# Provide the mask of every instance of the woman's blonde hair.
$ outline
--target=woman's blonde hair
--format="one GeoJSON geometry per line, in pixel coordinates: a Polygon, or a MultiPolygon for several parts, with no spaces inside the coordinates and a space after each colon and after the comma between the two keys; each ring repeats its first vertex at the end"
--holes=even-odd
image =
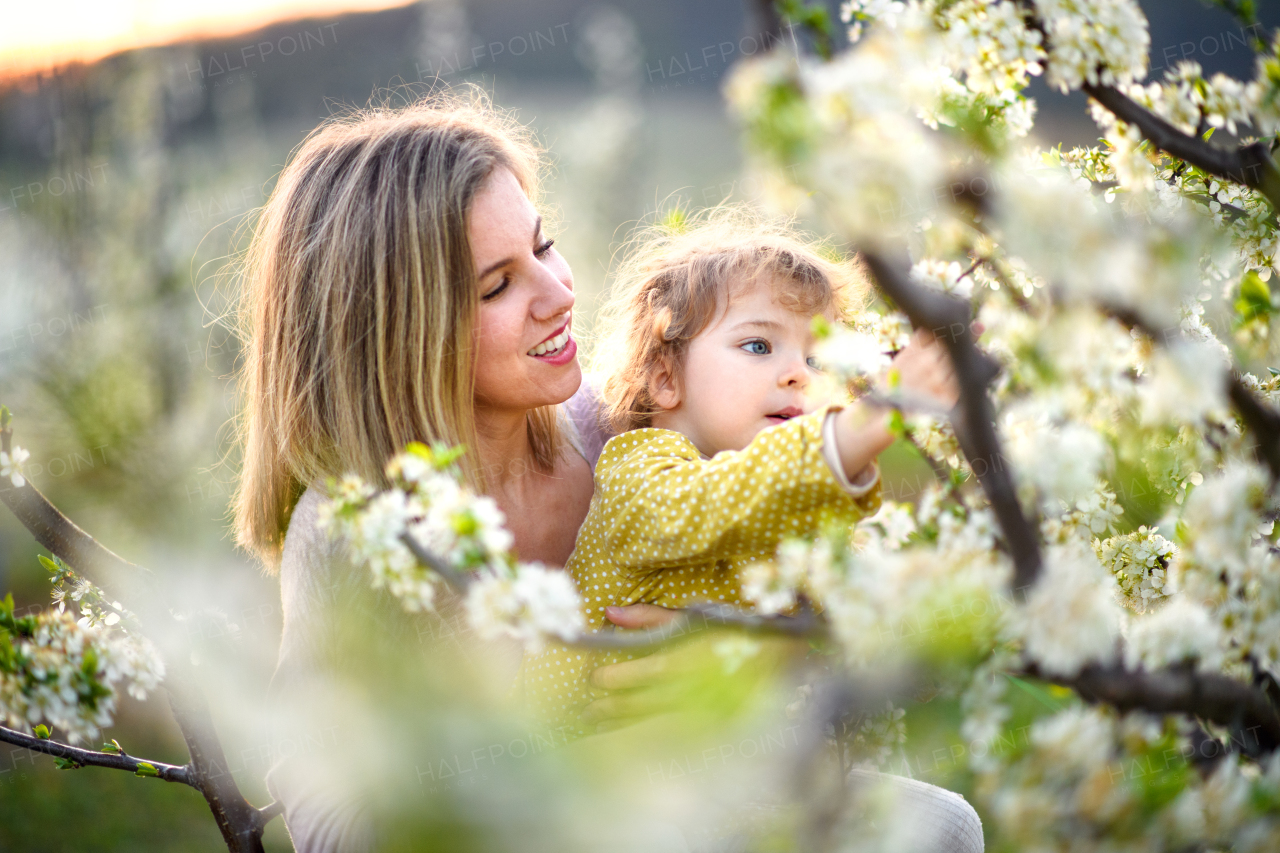
{"type": "MultiPolygon", "coordinates": [[[[543,155],[529,132],[475,91],[431,96],[403,108],[376,107],[326,121],[297,149],[262,211],[247,254],[239,318],[247,350],[241,372],[243,468],[234,504],[236,541],[276,569],[292,509],[307,485],[349,472],[383,484],[385,462],[412,440],[465,445],[464,468],[473,486],[483,490],[485,477],[475,457],[473,336],[479,301],[467,225],[473,199],[495,169],[508,168],[536,204],[543,155]]],[[[549,470],[559,450],[554,406],[531,411],[528,428],[536,463],[549,470]]]]}
{"type": "Polygon", "coordinates": [[[651,382],[659,368],[678,378],[690,342],[727,308],[736,293],[757,282],[768,281],[780,303],[806,315],[824,314],[843,321],[864,304],[869,289],[855,262],[843,259],[833,248],[799,234],[788,222],[769,221],[750,207],[723,205],[693,215],[677,209],[661,222],[643,228],[629,240],[599,319],[592,371],[599,377],[603,419],[608,428],[617,432],[648,426],[659,409],[651,394],[651,382]]]}

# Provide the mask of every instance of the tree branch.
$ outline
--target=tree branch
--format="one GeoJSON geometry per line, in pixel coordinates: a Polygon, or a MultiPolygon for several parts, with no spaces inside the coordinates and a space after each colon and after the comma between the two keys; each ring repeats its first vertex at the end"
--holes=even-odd
{"type": "MultiPolygon", "coordinates": [[[[0,501],[7,506],[41,546],[58,556],[106,592],[109,599],[124,600],[128,597],[127,591],[122,595],[120,590],[111,591],[112,581],[131,587],[153,577],[150,571],[121,558],[87,534],[62,513],[29,481],[23,487],[13,487],[6,481],[0,487],[0,501]]],[[[0,449],[7,453],[12,451],[12,426],[0,430],[0,449]]]]}
{"type": "MultiPolygon", "coordinates": [[[[185,649],[166,656],[167,673],[164,683],[173,715],[187,745],[191,759],[187,767],[187,783],[202,793],[230,851],[237,853],[262,853],[261,834],[270,815],[246,802],[228,768],[228,762],[214,726],[208,704],[187,661],[185,649]]],[[[155,578],[151,572],[119,557],[74,524],[28,481],[24,486],[0,489],[0,499],[31,533],[37,542],[105,590],[111,589],[111,583],[101,582],[106,575],[119,584],[110,597],[129,602],[142,623],[157,626],[169,617],[141,584],[155,578]]],[[[0,429],[0,449],[11,452],[12,426],[0,429]]]]}
{"type": "MultiPolygon", "coordinates": [[[[697,605],[678,611],[679,615],[665,625],[624,634],[603,632],[583,635],[573,640],[561,642],[569,646],[597,650],[640,649],[660,645],[676,637],[693,634],[716,627],[733,627],[752,633],[820,638],[827,635],[828,627],[805,602],[798,616],[764,616],[743,611],[728,605],[697,605]]],[[[455,593],[464,595],[474,580],[474,576],[458,570],[426,548],[409,533],[403,533],[400,538],[417,560],[441,576],[455,593]]]]}
{"type": "Polygon", "coordinates": [[[1036,528],[1023,514],[1016,494],[1009,467],[1001,452],[999,439],[994,424],[994,411],[986,389],[999,370],[998,364],[978,349],[970,328],[969,305],[962,300],[929,290],[910,281],[905,263],[895,263],[877,251],[863,251],[862,256],[879,289],[907,314],[917,328],[930,329],[948,349],[960,387],[960,399],[951,416],[957,439],[989,501],[1002,530],[1014,564],[1013,588],[1024,589],[1035,583],[1041,568],[1041,558],[1036,528]]]}
{"type": "Polygon", "coordinates": [[[1142,710],[1158,713],[1187,713],[1227,726],[1240,727],[1245,731],[1256,732],[1258,747],[1267,752],[1274,751],[1280,744],[1280,716],[1261,691],[1227,676],[1215,673],[1198,673],[1185,669],[1167,668],[1156,671],[1135,670],[1088,665],[1074,678],[1043,674],[1034,666],[1027,669],[1027,674],[1048,682],[1071,688],[1087,701],[1112,705],[1121,711],[1142,710]]]}
{"type": "Polygon", "coordinates": [[[1082,90],[1121,120],[1138,128],[1142,135],[1156,147],[1195,166],[1203,171],[1256,189],[1266,197],[1274,210],[1280,211],[1280,172],[1265,143],[1256,142],[1231,151],[1217,147],[1198,137],[1183,132],[1164,119],[1142,106],[1114,87],[1084,83],[1082,90]]]}
{"type": "Polygon", "coordinates": [[[133,756],[88,750],[74,747],[55,741],[35,737],[4,727],[0,727],[0,741],[30,750],[73,761],[78,765],[103,767],[136,773],[142,764],[150,765],[156,771],[155,775],[166,781],[194,786],[189,766],[179,766],[137,758],[133,756]]]}
{"type": "MultiPolygon", "coordinates": [[[[1256,459],[1268,467],[1274,482],[1280,482],[1280,413],[1261,401],[1243,384],[1235,368],[1225,377],[1226,393],[1247,427],[1254,435],[1258,442],[1254,448],[1256,459]]],[[[1132,307],[1098,298],[1096,303],[1101,311],[1114,318],[1125,326],[1138,329],[1158,344],[1167,344],[1169,337],[1182,337],[1181,331],[1173,332],[1157,328],[1132,307]]]]}

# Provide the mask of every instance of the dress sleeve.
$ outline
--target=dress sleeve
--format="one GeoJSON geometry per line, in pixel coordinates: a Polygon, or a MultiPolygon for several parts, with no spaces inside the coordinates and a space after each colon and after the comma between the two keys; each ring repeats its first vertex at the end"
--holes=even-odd
{"type": "Polygon", "coordinates": [[[610,508],[604,540],[614,560],[641,573],[716,560],[746,557],[769,559],[785,536],[810,534],[833,522],[851,523],[878,508],[881,497],[878,476],[866,493],[854,498],[838,482],[822,451],[822,423],[826,412],[816,412],[764,430],[742,451],[724,451],[705,461],[686,437],[666,430],[637,430],[612,439],[601,460],[602,475],[596,485],[610,508]]]}

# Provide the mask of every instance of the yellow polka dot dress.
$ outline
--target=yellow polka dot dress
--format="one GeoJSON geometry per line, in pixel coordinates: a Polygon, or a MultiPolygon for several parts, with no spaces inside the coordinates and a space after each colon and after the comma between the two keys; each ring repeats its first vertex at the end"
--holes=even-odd
{"type": "MultiPolygon", "coordinates": [[[[785,537],[813,535],[830,522],[852,523],[878,509],[881,499],[880,481],[855,498],[837,480],[822,452],[823,416],[821,410],[763,430],[743,451],[724,451],[708,460],[681,433],[660,429],[639,429],[616,436],[606,444],[595,471],[595,493],[567,567],[582,597],[587,631],[596,632],[606,625],[605,608],[643,602],[676,609],[696,603],[726,603],[750,608],[740,600],[739,573],[753,563],[772,558],[785,537]]],[[[516,687],[530,711],[547,727],[584,735],[577,718],[584,706],[603,693],[588,686],[587,677],[598,666],[632,657],[629,653],[596,653],[553,644],[537,655],[526,656],[516,687]]]]}

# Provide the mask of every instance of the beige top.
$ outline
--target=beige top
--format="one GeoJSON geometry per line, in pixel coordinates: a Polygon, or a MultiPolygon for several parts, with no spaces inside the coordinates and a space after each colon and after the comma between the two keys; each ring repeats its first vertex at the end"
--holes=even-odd
{"type": "MultiPolygon", "coordinates": [[[[318,510],[326,495],[314,485],[306,490],[294,509],[286,535],[280,569],[283,628],[277,666],[270,687],[270,698],[279,718],[296,721],[303,713],[307,722],[277,723],[271,743],[288,742],[291,729],[303,724],[310,730],[327,730],[322,703],[303,699],[326,690],[325,663],[342,653],[333,640],[331,604],[361,602],[366,606],[386,609],[384,624],[404,625],[397,606],[370,592],[369,575],[349,564],[342,547],[317,528],[318,510]],[[292,702],[303,706],[300,712],[289,708],[292,702]]],[[[284,804],[284,819],[297,853],[325,853],[329,851],[365,851],[375,849],[375,830],[367,809],[344,791],[342,769],[324,765],[320,757],[297,756],[276,760],[265,779],[270,794],[284,804]]],[[[564,436],[593,468],[609,435],[598,420],[599,404],[593,383],[585,380],[577,393],[561,407],[564,436]]],[[[448,624],[457,624],[453,613],[445,612],[440,617],[448,624]]]]}

